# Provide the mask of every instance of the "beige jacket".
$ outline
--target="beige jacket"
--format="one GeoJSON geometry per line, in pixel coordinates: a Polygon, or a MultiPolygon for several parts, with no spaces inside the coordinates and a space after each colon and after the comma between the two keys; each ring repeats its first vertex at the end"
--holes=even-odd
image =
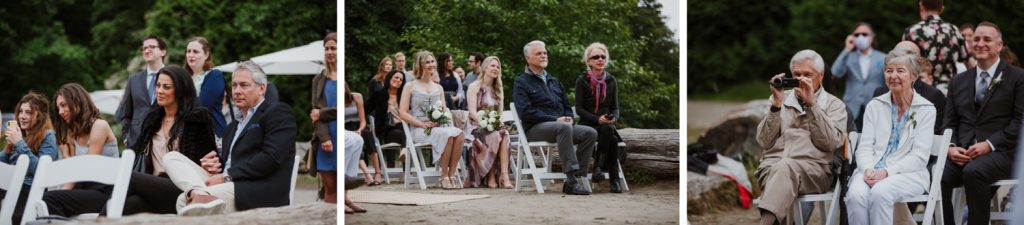
{"type": "Polygon", "coordinates": [[[807,108],[800,106],[795,93],[791,90],[785,92],[785,97],[782,108],[779,112],[769,112],[758,126],[757,141],[763,149],[760,163],[769,165],[783,158],[812,162],[825,166],[831,163],[834,150],[843,145],[844,136],[846,132],[847,116],[846,107],[841,100],[819,88],[815,106],[807,108]]]}

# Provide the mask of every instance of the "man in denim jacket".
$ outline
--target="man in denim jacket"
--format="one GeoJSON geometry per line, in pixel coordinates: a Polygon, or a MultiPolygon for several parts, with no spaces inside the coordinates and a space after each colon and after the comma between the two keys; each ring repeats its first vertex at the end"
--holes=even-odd
{"type": "Polygon", "coordinates": [[[590,191],[578,180],[577,176],[586,176],[588,172],[588,165],[595,147],[597,133],[593,128],[586,126],[574,125],[572,110],[567,100],[566,91],[557,79],[546,72],[548,56],[543,42],[535,40],[527,44],[524,48],[524,53],[528,66],[525,72],[514,81],[513,98],[518,116],[522,121],[528,139],[536,141],[557,141],[562,168],[567,177],[563,186],[563,192],[567,194],[584,195],[589,195],[590,191]],[[574,148],[573,144],[580,144],[579,148],[574,148]]]}

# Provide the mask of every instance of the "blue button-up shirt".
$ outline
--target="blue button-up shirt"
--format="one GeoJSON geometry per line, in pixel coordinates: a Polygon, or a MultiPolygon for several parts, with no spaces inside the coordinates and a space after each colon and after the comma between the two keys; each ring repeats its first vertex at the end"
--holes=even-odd
{"type": "MultiPolygon", "coordinates": [[[[231,146],[233,149],[236,145],[235,144],[240,135],[247,127],[247,125],[256,112],[256,111],[265,100],[266,99],[261,99],[259,103],[253,107],[245,111],[247,113],[243,116],[242,112],[238,112],[234,115],[236,120],[238,123],[235,133],[231,142],[231,146]]],[[[232,164],[232,162],[230,154],[232,149],[226,149],[226,155],[222,157],[227,157],[227,160],[225,164],[224,170],[225,174],[232,164]]]]}
{"type": "Polygon", "coordinates": [[[900,142],[900,138],[903,127],[907,121],[909,116],[909,109],[904,112],[903,116],[899,116],[897,111],[897,107],[895,104],[891,106],[891,114],[893,122],[890,132],[890,135],[886,149],[881,157],[878,162],[874,166],[875,171],[885,167],[885,160],[892,152],[896,151],[899,146],[900,142]]]}

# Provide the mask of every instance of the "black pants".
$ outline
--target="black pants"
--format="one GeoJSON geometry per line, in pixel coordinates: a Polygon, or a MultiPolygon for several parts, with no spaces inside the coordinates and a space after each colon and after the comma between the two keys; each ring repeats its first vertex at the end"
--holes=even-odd
{"type": "MultiPolygon", "coordinates": [[[[31,185],[23,184],[17,200],[15,204],[15,209],[13,213],[12,222],[11,224],[20,224],[21,219],[23,215],[25,204],[27,200],[27,195],[28,197],[31,185]]],[[[6,195],[6,190],[0,189],[0,198],[6,195]]],[[[7,224],[1,221],[0,221],[0,224],[7,224]]]]}
{"type": "Polygon", "coordinates": [[[594,127],[598,134],[597,153],[595,155],[598,161],[594,164],[599,166],[609,173],[610,179],[617,179],[621,178],[619,175],[619,169],[617,162],[619,159],[619,153],[618,142],[621,140],[614,125],[598,125],[594,127]]]}
{"type": "Polygon", "coordinates": [[[173,214],[177,213],[175,205],[178,197],[183,191],[178,188],[168,177],[162,176],[156,176],[144,173],[133,172],[128,190],[124,208],[124,214],[129,215],[139,213],[173,214]]]}
{"type": "Polygon", "coordinates": [[[389,127],[383,130],[377,130],[378,139],[381,144],[393,143],[397,143],[403,146],[405,145],[405,135],[403,129],[400,127],[389,127]]]}
{"type": "MultiPolygon", "coordinates": [[[[991,184],[999,180],[1010,178],[1015,156],[1014,152],[1000,151],[986,154],[974,159],[963,166],[958,166],[948,159],[944,171],[941,186],[943,199],[951,200],[952,189],[964,185],[968,209],[968,224],[988,224],[990,217],[990,201],[994,194],[994,189],[990,188],[991,184]]],[[[954,224],[954,214],[951,201],[942,201],[945,224],[954,224]]]]}
{"type": "Polygon", "coordinates": [[[75,189],[67,190],[55,190],[45,192],[42,199],[47,205],[48,211],[50,215],[56,215],[68,217],[86,213],[105,213],[105,207],[108,200],[110,198],[113,186],[95,183],[85,182],[78,182],[75,189]]]}

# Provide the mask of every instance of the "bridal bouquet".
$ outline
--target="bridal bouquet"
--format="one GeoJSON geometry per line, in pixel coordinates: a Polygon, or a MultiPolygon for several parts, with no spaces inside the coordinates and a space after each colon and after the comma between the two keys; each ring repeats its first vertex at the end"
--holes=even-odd
{"type": "MultiPolygon", "coordinates": [[[[425,104],[421,106],[420,110],[427,116],[429,121],[439,125],[440,126],[448,124],[451,122],[452,115],[450,111],[445,107],[442,101],[438,100],[433,104],[425,104]]],[[[431,127],[425,128],[425,133],[430,136],[431,127]]]]}
{"type": "Polygon", "coordinates": [[[492,132],[503,127],[504,124],[501,122],[500,115],[497,111],[493,110],[482,110],[477,112],[477,116],[479,119],[479,127],[476,129],[480,132],[492,132]]]}

